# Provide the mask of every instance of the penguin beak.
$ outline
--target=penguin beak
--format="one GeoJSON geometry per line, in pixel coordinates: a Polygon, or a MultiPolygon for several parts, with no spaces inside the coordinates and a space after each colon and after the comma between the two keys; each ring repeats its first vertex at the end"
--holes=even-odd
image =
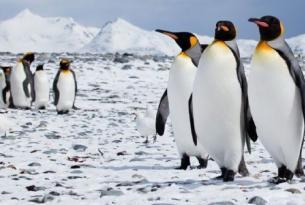
{"type": "Polygon", "coordinates": [[[173,32],[162,30],[158,29],[154,31],[161,33],[170,37],[175,40],[178,40],[178,36],[173,32]]]}
{"type": "Polygon", "coordinates": [[[267,28],[269,27],[269,24],[265,22],[260,19],[256,18],[251,18],[247,20],[250,22],[252,22],[256,24],[260,27],[267,28]]]}

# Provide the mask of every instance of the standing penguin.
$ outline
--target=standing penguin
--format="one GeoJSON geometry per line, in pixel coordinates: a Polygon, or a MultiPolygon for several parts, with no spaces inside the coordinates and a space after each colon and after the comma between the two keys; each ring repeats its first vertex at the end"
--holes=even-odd
{"type": "Polygon", "coordinates": [[[46,109],[49,99],[49,84],[47,74],[43,68],[43,64],[41,64],[37,66],[34,76],[34,80],[35,98],[35,107],[38,109],[46,109]]]}
{"type": "Polygon", "coordinates": [[[12,70],[11,75],[11,91],[13,103],[14,107],[19,108],[26,109],[30,109],[31,105],[35,98],[34,88],[33,75],[30,69],[30,67],[32,63],[35,59],[35,57],[34,53],[26,53],[22,58],[12,70]]]}
{"type": "Polygon", "coordinates": [[[251,71],[249,77],[249,100],[254,120],[257,126],[257,131],[261,141],[274,160],[278,168],[278,177],[273,178],[273,182],[278,183],[292,179],[294,174],[303,175],[301,159],[302,148],[304,133],[305,89],[305,82],[303,74],[300,67],[291,50],[284,38],[284,26],[276,17],[270,16],[265,16],[261,18],[250,18],[249,21],[257,24],[260,34],[260,40],[253,55],[251,63],[251,71]]]}
{"type": "Polygon", "coordinates": [[[193,96],[190,100],[190,115],[193,120],[194,143],[202,145],[221,168],[221,176],[216,178],[223,178],[223,181],[233,181],[236,173],[241,163],[245,166],[243,158],[244,142],[246,141],[250,153],[250,142],[248,136],[255,141],[257,138],[255,128],[248,106],[247,85],[243,66],[240,60],[239,51],[236,42],[236,31],[232,22],[228,21],[220,21],[216,23],[215,35],[215,39],[205,50],[201,56],[196,77],[194,83],[193,96]]]}
{"type": "Polygon", "coordinates": [[[53,91],[55,96],[54,103],[56,107],[58,114],[66,114],[73,108],[75,108],[75,101],[77,90],[77,86],[76,77],[74,72],[70,67],[71,62],[67,59],[62,59],[60,62],[60,67],[58,72],[53,83],[53,91]]]}
{"type": "Polygon", "coordinates": [[[1,66],[0,75],[0,88],[1,92],[0,101],[0,107],[2,108],[6,108],[10,106],[11,99],[10,86],[10,78],[12,67],[8,66],[1,66]]]}
{"type": "Polygon", "coordinates": [[[194,34],[186,32],[172,32],[160,30],[155,30],[174,39],[182,50],[182,52],[176,56],[169,73],[168,87],[161,99],[157,113],[156,126],[157,133],[162,136],[164,132],[166,121],[170,111],[172,124],[173,126],[174,136],[179,154],[181,158],[181,166],[177,169],[186,169],[190,164],[190,156],[195,156],[199,162],[199,168],[206,168],[208,160],[208,155],[201,145],[197,146],[193,143],[192,137],[191,126],[189,118],[188,105],[188,101],[191,95],[193,87],[193,83],[196,73],[199,60],[202,52],[202,48],[197,38],[194,34]]]}

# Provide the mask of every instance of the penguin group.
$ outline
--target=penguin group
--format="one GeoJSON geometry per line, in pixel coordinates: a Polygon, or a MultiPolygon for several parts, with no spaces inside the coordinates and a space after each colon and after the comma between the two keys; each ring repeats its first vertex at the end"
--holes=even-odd
{"type": "Polygon", "coordinates": [[[221,173],[216,179],[220,179],[225,182],[233,181],[237,172],[244,176],[249,175],[244,156],[245,148],[251,153],[251,141],[256,142],[258,138],[271,156],[278,169],[278,175],[270,180],[273,183],[279,183],[291,180],[294,175],[300,176],[304,175],[302,164],[302,149],[304,137],[305,99],[305,80],[300,67],[290,48],[284,38],[284,25],[276,16],[264,16],[260,18],[250,18],[249,22],[255,23],[258,27],[260,40],[252,56],[248,78],[246,76],[236,41],[237,31],[234,24],[229,21],[223,20],[216,23],[214,39],[209,45],[201,45],[198,39],[194,34],[187,32],[172,32],[158,29],[156,31],[169,37],[175,41],[181,49],[180,53],[176,56],[169,72],[168,86],[161,98],[156,116],[155,128],[158,135],[163,136],[168,116],[170,115],[174,133],[174,137],[182,164],[177,169],[186,169],[190,164],[190,157],[197,157],[199,164],[199,168],[207,168],[208,158],[213,159],[219,166],[221,173]]]}
{"type": "MultiPolygon", "coordinates": [[[[0,89],[1,87],[0,104],[1,108],[12,108],[30,110],[33,104],[37,110],[43,110],[47,108],[49,101],[50,91],[48,75],[44,69],[44,64],[38,64],[34,73],[31,70],[31,66],[35,59],[35,54],[31,52],[24,54],[17,62],[15,66],[0,66],[0,89]]],[[[75,102],[77,90],[77,84],[75,72],[71,68],[71,61],[68,59],[61,59],[58,71],[53,82],[54,105],[55,105],[58,114],[67,114],[71,109],[75,109],[75,102]]]]}

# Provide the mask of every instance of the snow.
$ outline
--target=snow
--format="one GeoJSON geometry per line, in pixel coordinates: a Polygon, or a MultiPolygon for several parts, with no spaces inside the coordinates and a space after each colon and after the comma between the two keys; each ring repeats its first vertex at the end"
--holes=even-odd
{"type": "Polygon", "coordinates": [[[33,13],[26,8],[14,17],[10,19],[0,22],[0,51],[8,52],[24,52],[28,51],[43,52],[53,52],[74,51],[78,50],[91,41],[98,32],[99,28],[89,27],[85,27],[75,22],[72,18],[58,17],[42,17],[33,13]]]}
{"type": "MultiPolygon", "coordinates": [[[[305,204],[305,179],[294,178],[293,182],[276,185],[270,184],[266,181],[277,174],[276,166],[260,142],[254,143],[252,155],[246,154],[246,160],[251,176],[243,178],[237,174],[235,182],[225,183],[211,179],[220,174],[219,169],[214,161],[209,160],[208,169],[199,170],[194,168],[184,171],[174,169],[180,162],[175,145],[171,126],[169,121],[164,137],[158,137],[156,143],[143,144],[144,140],[135,129],[136,124],[133,113],[145,112],[148,103],[156,110],[158,102],[166,87],[168,76],[168,71],[173,59],[168,57],[152,56],[135,57],[110,54],[105,55],[97,54],[68,54],[65,56],[74,61],[71,67],[75,70],[80,90],[76,100],[76,106],[82,108],[64,116],[57,115],[54,105],[50,105],[46,111],[28,110],[15,110],[9,109],[5,116],[14,123],[13,130],[0,138],[1,147],[0,152],[0,204],[30,204],[30,201],[46,202],[46,204],[188,204],[208,204],[214,202],[230,201],[234,204],[246,204],[253,196],[260,196],[273,205],[305,204]],[[296,189],[297,193],[293,194],[286,189],[296,189]]],[[[51,83],[54,78],[61,54],[39,54],[35,63],[32,68],[41,61],[47,61],[45,67],[51,83]]],[[[9,54],[0,54],[0,61],[12,65],[15,61],[15,55],[9,54]]],[[[197,165],[197,160],[192,159],[193,167],[197,165]]],[[[246,70],[250,64],[246,64],[246,70]]]]}
{"type": "Polygon", "coordinates": [[[147,31],[135,26],[121,18],[119,18],[114,21],[106,23],[97,35],[89,44],[84,47],[84,51],[91,52],[101,53],[112,52],[127,52],[141,54],[160,54],[173,55],[179,51],[178,47],[173,41],[173,40],[163,35],[153,31],[147,31]]]}

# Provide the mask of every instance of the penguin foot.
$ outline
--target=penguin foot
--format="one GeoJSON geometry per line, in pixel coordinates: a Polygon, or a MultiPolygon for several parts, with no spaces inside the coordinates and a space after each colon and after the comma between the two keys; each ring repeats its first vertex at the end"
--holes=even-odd
{"type": "Polygon", "coordinates": [[[249,176],[249,172],[246,165],[244,158],[243,156],[242,159],[239,165],[238,169],[238,173],[242,176],[244,177],[249,176]]]}
{"type": "Polygon", "coordinates": [[[58,115],[68,114],[70,112],[67,110],[63,110],[65,111],[57,111],[58,115]]]}
{"type": "Polygon", "coordinates": [[[300,170],[299,168],[295,171],[295,175],[299,178],[303,176],[304,176],[304,172],[302,168],[300,170]]]}
{"type": "Polygon", "coordinates": [[[196,157],[199,163],[199,166],[196,168],[201,169],[205,169],[207,166],[208,162],[208,158],[205,159],[200,157],[196,157]]]}
{"type": "Polygon", "coordinates": [[[227,170],[227,171],[224,176],[223,179],[224,182],[227,182],[234,181],[235,172],[232,170],[227,170]]]}
{"type": "Polygon", "coordinates": [[[47,108],[44,106],[42,106],[37,109],[41,110],[45,110],[47,108]]]}
{"type": "Polygon", "coordinates": [[[213,179],[219,180],[223,179],[227,171],[227,169],[223,167],[222,169],[221,167],[221,175],[214,178],[213,179]]]}
{"type": "Polygon", "coordinates": [[[180,167],[176,168],[178,170],[186,170],[189,165],[190,167],[190,157],[188,155],[184,154],[183,155],[181,160],[181,164],[180,167]]]}
{"type": "Polygon", "coordinates": [[[146,140],[142,143],[147,144],[149,143],[148,137],[146,137],[146,140]]]}
{"type": "Polygon", "coordinates": [[[278,184],[283,183],[287,181],[287,179],[283,178],[281,178],[277,176],[278,177],[274,177],[268,180],[269,183],[274,184],[278,184]]]}
{"type": "Polygon", "coordinates": [[[157,135],[155,134],[153,137],[153,143],[155,143],[157,139],[157,135]]]}

